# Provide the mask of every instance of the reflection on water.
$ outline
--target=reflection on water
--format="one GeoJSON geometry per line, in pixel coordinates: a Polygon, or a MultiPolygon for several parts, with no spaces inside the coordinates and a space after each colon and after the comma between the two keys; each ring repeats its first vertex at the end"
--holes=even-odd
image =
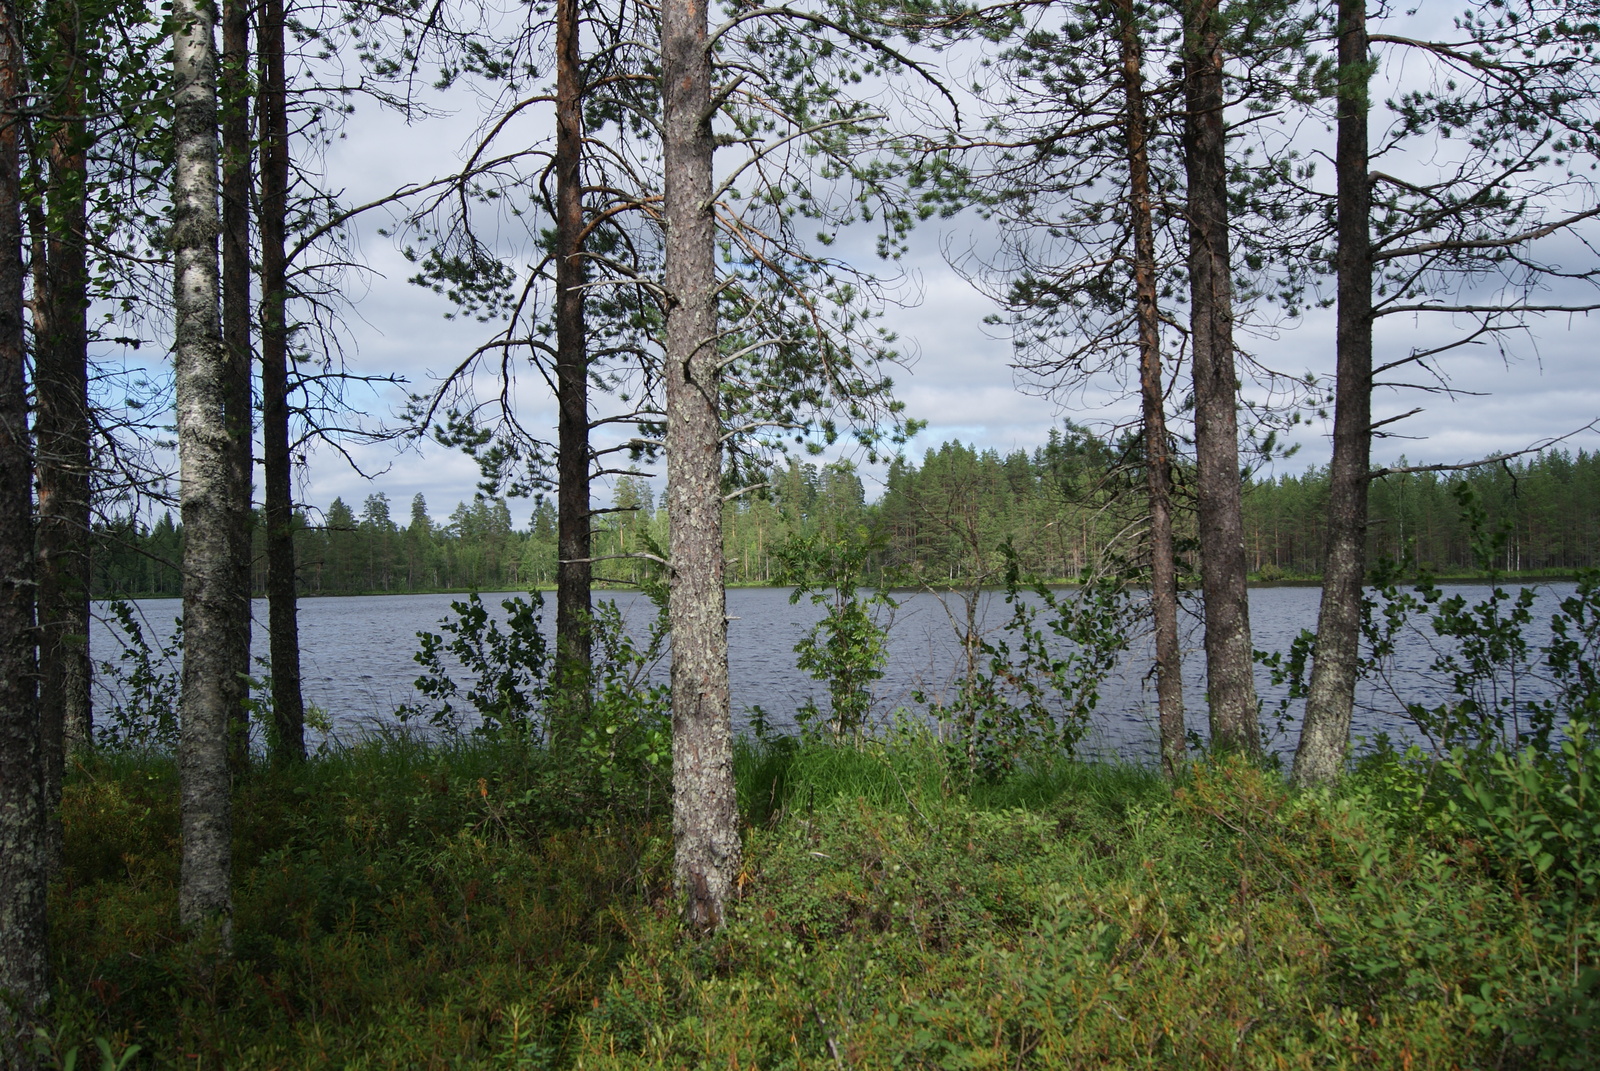
{"type": "MultiPolygon", "coordinates": [[[[329,712],[337,733],[387,721],[398,706],[414,698],[416,632],[436,629],[458,595],[397,595],[306,599],[299,604],[305,701],[329,712]]],[[[826,689],[796,668],[793,647],[824,612],[805,599],[791,605],[788,589],[752,588],[728,591],[730,665],[736,726],[746,727],[751,708],[759,705],[778,728],[792,726],[792,713],[810,696],[824,703],[826,689]]],[[[889,662],[876,690],[878,712],[886,718],[898,707],[913,707],[912,693],[921,690],[931,698],[948,697],[963,662],[955,622],[964,615],[959,595],[898,593],[888,636],[889,662]]],[[[1150,637],[1137,636],[1103,691],[1089,749],[1150,761],[1156,755],[1155,700],[1150,637]]],[[[1251,590],[1252,629],[1256,648],[1285,651],[1300,630],[1314,627],[1319,595],[1315,587],[1264,587],[1251,590]]],[[[1448,694],[1448,686],[1425,672],[1434,655],[1428,635],[1417,631],[1402,644],[1395,659],[1399,692],[1412,701],[1441,702],[1448,694]]],[[[1199,619],[1192,607],[1183,615],[1187,719],[1190,730],[1205,734],[1204,671],[1199,619]]],[[[1410,728],[1395,715],[1399,701],[1379,688],[1366,684],[1359,699],[1353,733],[1370,738],[1381,731],[1406,739],[1410,728]]],[[[1541,586],[1527,640],[1534,645],[1547,641],[1549,616],[1574,586],[1570,583],[1541,586]]],[[[176,600],[147,600],[137,603],[151,638],[166,639],[181,605],[176,600]]],[[[997,632],[1010,616],[1002,592],[985,592],[979,597],[978,620],[983,630],[997,632]]],[[[631,629],[642,630],[655,610],[644,596],[628,592],[602,595],[617,601],[631,629]]],[[[97,621],[90,640],[96,661],[114,657],[118,642],[104,621],[97,621]]],[[[259,599],[254,606],[253,649],[258,660],[267,656],[266,605],[259,599]]],[[[1258,667],[1258,685],[1265,708],[1274,709],[1280,695],[1258,667]]],[[[1293,747],[1298,728],[1291,723],[1274,744],[1280,750],[1293,747]]],[[[1456,587],[1472,601],[1488,591],[1483,587],[1456,587]]],[[[499,614],[502,595],[484,595],[484,604],[499,614]]],[[[554,606],[547,606],[542,626],[553,632],[554,606]]]]}

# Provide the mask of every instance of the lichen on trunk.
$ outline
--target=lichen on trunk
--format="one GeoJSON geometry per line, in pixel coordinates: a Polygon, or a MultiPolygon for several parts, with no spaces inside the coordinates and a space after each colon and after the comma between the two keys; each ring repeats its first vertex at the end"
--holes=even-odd
{"type": "Polygon", "coordinates": [[[670,552],[670,616],[672,639],[673,747],[675,876],[689,926],[700,931],[720,927],[741,859],[733,778],[721,512],[721,433],[714,220],[712,210],[711,70],[706,6],[696,0],[668,0],[661,7],[666,320],[664,370],[670,552]]]}

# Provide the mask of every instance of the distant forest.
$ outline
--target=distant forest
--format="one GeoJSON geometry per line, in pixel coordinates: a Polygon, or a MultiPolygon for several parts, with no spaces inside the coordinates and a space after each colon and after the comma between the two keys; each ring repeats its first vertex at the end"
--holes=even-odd
{"type": "MultiPolygon", "coordinates": [[[[1024,569],[1044,578],[1067,579],[1108,556],[1138,564],[1142,524],[1139,470],[1129,452],[1070,425],[1037,450],[1003,455],[953,441],[926,452],[920,464],[902,459],[891,465],[880,501],[868,504],[862,480],[849,461],[819,465],[795,461],[726,507],[725,534],[729,583],[781,583],[785,577],[782,551],[795,537],[866,540],[868,576],[906,585],[959,583],[999,576],[1002,544],[1009,538],[1024,569]]],[[[1448,576],[1470,574],[1477,566],[1459,497],[1464,486],[1487,515],[1488,529],[1506,534],[1499,566],[1509,572],[1566,572],[1600,564],[1600,453],[1556,451],[1462,472],[1392,474],[1373,481],[1369,538],[1372,560],[1412,553],[1418,562],[1448,576]]],[[[518,529],[506,500],[481,498],[459,504],[444,525],[434,523],[422,494],[412,498],[408,516],[395,517],[393,502],[378,492],[355,508],[338,498],[323,511],[300,515],[296,541],[305,595],[515,589],[553,584],[556,556],[554,504],[536,500],[528,527],[518,529]]],[[[1244,515],[1249,565],[1257,581],[1316,578],[1322,552],[1328,472],[1314,467],[1301,474],[1248,483],[1244,515]]],[[[168,514],[152,526],[128,522],[101,527],[93,564],[96,597],[178,595],[182,529],[168,514]]],[[[612,488],[611,512],[596,514],[597,578],[633,585],[655,568],[648,560],[622,557],[666,543],[666,512],[643,477],[624,476],[612,488]]],[[[1180,517],[1180,553],[1193,558],[1192,528],[1186,510],[1180,517]]],[[[257,552],[256,586],[262,590],[265,569],[257,552]]]]}

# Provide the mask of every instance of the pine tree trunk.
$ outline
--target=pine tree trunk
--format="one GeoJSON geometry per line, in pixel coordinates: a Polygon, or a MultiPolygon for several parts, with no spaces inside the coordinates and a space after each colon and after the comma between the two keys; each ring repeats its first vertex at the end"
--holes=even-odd
{"type": "Polygon", "coordinates": [[[289,330],[287,315],[286,213],[289,172],[284,0],[262,0],[258,25],[261,163],[259,219],[262,282],[261,373],[264,479],[264,508],[273,722],[270,746],[274,762],[295,763],[305,758],[304,716],[297,615],[297,564],[293,537],[292,462],[289,432],[288,376],[289,330]]]}
{"type": "Polygon", "coordinates": [[[12,0],[0,0],[0,111],[14,119],[0,125],[0,1066],[30,1068],[36,1065],[27,1053],[36,1014],[48,998],[49,980],[46,901],[45,786],[37,693],[33,573],[35,550],[32,517],[32,460],[29,441],[25,365],[20,123],[25,87],[22,27],[12,0]]]}
{"type": "Polygon", "coordinates": [[[1237,385],[1233,341],[1222,56],[1218,0],[1189,0],[1185,13],[1185,160],[1188,188],[1191,337],[1195,409],[1197,516],[1205,615],[1205,642],[1212,746],[1217,749],[1259,754],[1261,744],[1257,716],[1243,535],[1237,416],[1237,385]]]}
{"type": "Polygon", "coordinates": [[[35,423],[38,536],[39,697],[51,871],[59,864],[61,842],[58,808],[67,752],[90,739],[89,586],[90,544],[89,412],[87,390],[86,134],[80,78],[79,27],[74,8],[51,4],[44,21],[54,28],[56,50],[51,67],[51,109],[58,117],[44,150],[48,175],[42,203],[34,211],[34,317],[35,423]]]}
{"type": "Polygon", "coordinates": [[[551,727],[551,746],[559,748],[576,743],[589,709],[591,666],[592,553],[589,484],[590,461],[587,352],[585,343],[582,178],[582,72],[579,53],[579,5],[577,0],[558,0],[556,15],[557,39],[557,123],[554,167],[556,180],[556,369],[558,416],[558,557],[556,645],[559,724],[551,727]]]}
{"type": "Polygon", "coordinates": [[[1371,197],[1368,170],[1368,48],[1365,0],[1339,0],[1338,101],[1336,156],[1338,230],[1335,418],[1329,484],[1327,547],[1316,645],[1302,732],[1293,767],[1293,779],[1302,785],[1334,781],[1343,771],[1351,724],[1359,647],[1362,584],[1364,579],[1371,436],[1371,397],[1373,346],[1372,309],[1371,197]]]}
{"type": "Polygon", "coordinates": [[[714,219],[711,204],[713,152],[707,10],[699,0],[666,0],[661,9],[666,304],[665,370],[669,524],[670,528],[675,876],[689,926],[699,931],[721,926],[741,859],[732,771],[730,704],[721,517],[722,513],[714,219]]]}
{"type": "Polygon", "coordinates": [[[231,778],[229,760],[231,678],[247,669],[234,655],[235,618],[249,611],[248,592],[238,590],[234,560],[236,519],[233,439],[228,421],[233,362],[221,336],[218,269],[218,157],[215,28],[211,6],[199,0],[176,0],[173,6],[174,124],[175,160],[173,186],[174,321],[181,516],[185,531],[182,572],[185,643],[180,710],[180,826],[182,843],[179,897],[179,922],[193,930],[214,930],[224,947],[231,940],[231,778]]]}
{"type": "Polygon", "coordinates": [[[1122,54],[1126,110],[1125,118],[1130,170],[1130,207],[1134,236],[1134,268],[1148,508],[1150,516],[1151,601],[1155,632],[1158,714],[1162,767],[1167,776],[1174,776],[1187,760],[1181,662],[1177,618],[1178,591],[1171,508],[1172,479],[1169,438],[1165,420],[1159,317],[1147,142],[1149,130],[1142,77],[1142,46],[1131,0],[1121,0],[1122,54]]]}
{"type": "Polygon", "coordinates": [[[232,524],[230,561],[236,574],[231,582],[246,592],[245,611],[230,623],[229,656],[240,661],[244,669],[224,684],[228,694],[224,700],[230,712],[230,758],[236,771],[243,771],[249,759],[248,681],[251,624],[250,593],[252,460],[252,402],[250,208],[252,150],[249,113],[249,41],[248,0],[222,0],[222,68],[220,87],[222,106],[222,298],[223,336],[230,363],[226,417],[230,440],[230,499],[246,506],[229,512],[232,524]]]}

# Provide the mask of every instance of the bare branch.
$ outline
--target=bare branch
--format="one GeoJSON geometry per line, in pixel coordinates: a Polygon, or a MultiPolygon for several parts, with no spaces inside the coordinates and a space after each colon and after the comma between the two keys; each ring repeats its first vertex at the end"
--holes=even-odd
{"type": "Polygon", "coordinates": [[[1386,467],[1368,472],[1368,479],[1374,479],[1389,475],[1432,472],[1462,471],[1497,463],[1544,451],[1557,444],[1600,426],[1600,420],[1596,420],[1562,435],[1549,438],[1517,451],[1496,454],[1466,463],[1386,467]]]}

